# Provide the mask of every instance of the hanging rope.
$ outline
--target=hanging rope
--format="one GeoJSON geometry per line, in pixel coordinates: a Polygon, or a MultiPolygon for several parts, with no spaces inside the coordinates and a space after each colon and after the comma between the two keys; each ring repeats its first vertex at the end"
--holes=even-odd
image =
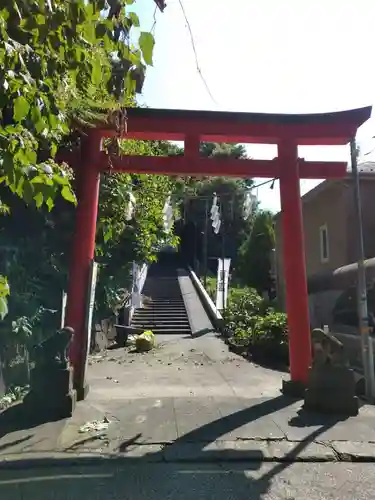
{"type": "Polygon", "coordinates": [[[257,198],[252,192],[247,192],[245,195],[244,199],[243,208],[243,216],[244,220],[246,220],[250,217],[253,212],[257,198]]]}
{"type": "Polygon", "coordinates": [[[214,194],[212,206],[210,212],[211,214],[212,226],[215,234],[218,234],[220,230],[221,222],[221,218],[218,203],[218,198],[215,192],[214,194]]]}
{"type": "Polygon", "coordinates": [[[166,233],[169,233],[173,225],[173,209],[171,203],[171,196],[168,196],[165,202],[163,210],[163,223],[164,229],[166,233]]]}
{"type": "Polygon", "coordinates": [[[128,193],[129,199],[125,215],[126,220],[129,221],[133,218],[135,214],[136,200],[134,196],[131,192],[128,193]]]}

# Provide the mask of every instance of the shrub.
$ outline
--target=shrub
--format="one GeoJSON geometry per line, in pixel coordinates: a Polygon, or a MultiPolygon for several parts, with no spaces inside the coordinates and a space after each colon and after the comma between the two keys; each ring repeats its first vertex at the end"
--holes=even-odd
{"type": "Polygon", "coordinates": [[[238,328],[242,331],[247,331],[253,328],[255,323],[255,318],[263,313],[264,313],[264,302],[263,300],[254,289],[248,288],[240,289],[242,288],[235,288],[230,291],[228,299],[228,306],[224,312],[223,315],[226,327],[234,333],[238,328]]]}
{"type": "Polygon", "coordinates": [[[268,310],[265,316],[257,318],[252,333],[251,347],[254,358],[275,362],[288,363],[288,345],[287,322],[287,318],[286,314],[278,312],[268,309],[268,310]]]}
{"type": "Polygon", "coordinates": [[[244,289],[231,289],[228,307],[224,313],[224,318],[225,328],[229,337],[229,343],[248,353],[256,360],[271,364],[279,363],[288,364],[288,351],[287,318],[286,314],[276,311],[253,289],[248,288],[244,289]]]}
{"type": "Polygon", "coordinates": [[[207,277],[207,282],[206,291],[213,301],[215,301],[216,297],[216,291],[217,283],[217,279],[213,277],[207,277]]]}

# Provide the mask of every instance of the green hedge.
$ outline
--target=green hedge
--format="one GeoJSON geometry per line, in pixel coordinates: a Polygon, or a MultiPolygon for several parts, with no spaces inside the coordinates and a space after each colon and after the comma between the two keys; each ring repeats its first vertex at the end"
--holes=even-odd
{"type": "Polygon", "coordinates": [[[224,331],[228,338],[228,342],[237,352],[241,352],[248,355],[254,360],[271,366],[288,364],[288,345],[287,318],[286,314],[276,311],[267,300],[263,299],[254,289],[246,288],[234,288],[230,292],[227,308],[224,313],[224,322],[225,326],[224,331]]]}

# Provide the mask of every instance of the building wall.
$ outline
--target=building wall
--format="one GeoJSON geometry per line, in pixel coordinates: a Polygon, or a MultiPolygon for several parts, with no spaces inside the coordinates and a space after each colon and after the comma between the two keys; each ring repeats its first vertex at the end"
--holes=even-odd
{"type": "Polygon", "coordinates": [[[303,203],[302,209],[304,226],[305,244],[306,266],[307,276],[325,272],[347,264],[347,227],[346,206],[347,208],[346,192],[343,188],[342,182],[328,184],[326,188],[308,203],[303,203]],[[328,247],[328,259],[326,263],[321,260],[321,246],[320,229],[323,225],[327,227],[328,247]]]}
{"type": "MultiPolygon", "coordinates": [[[[345,212],[347,204],[346,191],[343,191],[341,182],[328,184],[323,191],[319,192],[315,195],[311,191],[310,200],[306,196],[302,205],[304,232],[306,266],[307,276],[337,268],[345,264],[347,260],[347,226],[345,212]],[[327,228],[329,257],[327,262],[321,262],[320,237],[320,227],[325,224],[327,228]]],[[[285,281],[283,272],[282,257],[282,238],[281,219],[280,215],[277,217],[275,225],[276,247],[276,260],[278,273],[277,288],[280,305],[285,308],[285,281]]]]}
{"type": "MultiPolygon", "coordinates": [[[[361,179],[360,186],[362,209],[362,218],[365,259],[371,258],[375,256],[375,178],[361,179]]],[[[357,229],[357,219],[355,207],[354,192],[351,181],[346,181],[343,188],[345,192],[348,216],[347,219],[347,264],[357,261],[358,256],[357,229]]]]}
{"type": "MultiPolygon", "coordinates": [[[[318,274],[355,262],[358,256],[357,221],[353,188],[350,178],[336,182],[331,182],[320,192],[314,196],[313,191],[304,196],[302,205],[304,229],[306,265],[307,277],[318,274]],[[320,245],[320,232],[319,228],[325,224],[328,228],[329,258],[327,262],[321,262],[320,245]]],[[[361,179],[360,185],[362,206],[363,233],[366,260],[375,256],[375,178],[368,177],[361,179]]],[[[278,294],[280,303],[285,309],[285,283],[282,262],[282,242],[281,217],[277,216],[275,225],[276,247],[276,255],[278,294]]]]}

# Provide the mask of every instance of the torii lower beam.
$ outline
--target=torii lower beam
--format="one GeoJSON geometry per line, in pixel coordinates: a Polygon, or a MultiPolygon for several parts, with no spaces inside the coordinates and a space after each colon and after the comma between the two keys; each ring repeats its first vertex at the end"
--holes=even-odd
{"type": "MultiPolygon", "coordinates": [[[[277,158],[273,160],[257,160],[251,159],[245,160],[206,158],[197,158],[192,161],[189,157],[182,156],[168,157],[126,156],[111,158],[113,171],[132,172],[145,174],[207,176],[229,176],[241,178],[257,177],[262,178],[281,178],[283,167],[281,160],[277,158]]],[[[346,175],[347,164],[343,162],[317,162],[298,159],[299,175],[300,179],[339,179],[346,175]]],[[[102,165],[108,164],[108,156],[102,152],[102,165]]]]}

